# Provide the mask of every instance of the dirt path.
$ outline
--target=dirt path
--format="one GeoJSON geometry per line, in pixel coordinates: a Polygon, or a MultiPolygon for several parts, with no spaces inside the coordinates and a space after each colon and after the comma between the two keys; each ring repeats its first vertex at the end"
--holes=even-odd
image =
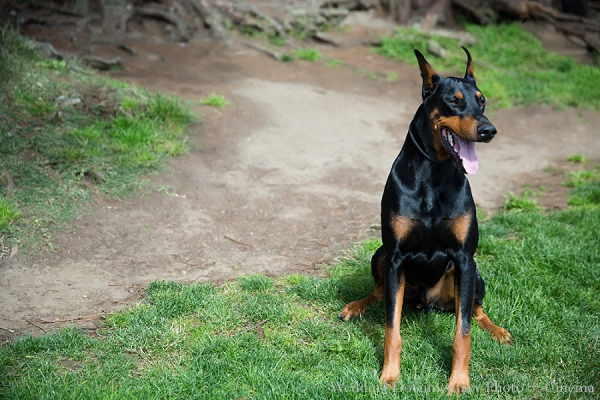
{"type": "MultiPolygon", "coordinates": [[[[95,328],[99,313],[124,307],[139,298],[143,285],[155,279],[222,282],[244,274],[308,273],[325,276],[323,267],[362,239],[378,235],[379,199],[390,167],[403,142],[407,127],[420,100],[420,77],[417,68],[380,58],[361,46],[338,49],[321,48],[327,58],[341,59],[346,64],[334,67],[312,62],[279,63],[237,42],[227,47],[205,42],[193,42],[186,45],[137,43],[138,58],[125,58],[123,71],[112,73],[116,78],[179,95],[193,102],[205,118],[190,131],[199,148],[173,161],[171,171],[155,179],[167,188],[167,193],[123,200],[99,199],[95,213],[75,221],[72,231],[56,234],[60,251],[37,258],[16,257],[0,266],[0,329],[0,338],[11,337],[6,329],[38,333],[58,325],[47,322],[73,319],[82,327],[95,328]],[[212,92],[220,93],[233,103],[222,111],[199,105],[197,101],[212,92]],[[361,70],[398,74],[395,81],[369,79],[361,70]]],[[[600,124],[600,113],[574,110],[559,111],[537,106],[490,112],[489,116],[500,132],[490,144],[476,145],[482,169],[470,179],[477,204],[484,210],[494,210],[502,205],[506,191],[519,189],[523,183],[548,186],[545,202],[550,208],[565,203],[562,173],[543,170],[575,153],[600,154],[597,128],[600,124]]]]}

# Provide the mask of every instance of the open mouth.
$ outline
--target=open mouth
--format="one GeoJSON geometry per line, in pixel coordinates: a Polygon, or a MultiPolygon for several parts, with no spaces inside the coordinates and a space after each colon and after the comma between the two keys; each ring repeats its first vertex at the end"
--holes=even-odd
{"type": "Polygon", "coordinates": [[[474,142],[468,141],[460,137],[450,130],[445,127],[441,129],[442,142],[444,146],[457,168],[464,173],[470,174],[474,174],[478,171],[479,165],[479,161],[475,153],[474,142]]]}

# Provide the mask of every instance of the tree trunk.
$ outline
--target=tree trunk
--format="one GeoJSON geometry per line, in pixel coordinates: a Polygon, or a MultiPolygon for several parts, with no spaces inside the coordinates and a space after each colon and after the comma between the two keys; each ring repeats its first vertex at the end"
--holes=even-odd
{"type": "Polygon", "coordinates": [[[103,15],[102,27],[103,31],[107,36],[112,37],[119,36],[125,33],[127,21],[130,13],[127,9],[125,0],[101,0],[101,3],[103,15]]]}
{"type": "Polygon", "coordinates": [[[412,15],[411,0],[381,0],[381,4],[390,17],[396,21],[402,23],[404,23],[408,21],[412,15]]]}
{"type": "Polygon", "coordinates": [[[78,13],[84,17],[88,17],[89,15],[89,4],[88,0],[77,0],[75,5],[74,8],[74,12],[78,13]]]}

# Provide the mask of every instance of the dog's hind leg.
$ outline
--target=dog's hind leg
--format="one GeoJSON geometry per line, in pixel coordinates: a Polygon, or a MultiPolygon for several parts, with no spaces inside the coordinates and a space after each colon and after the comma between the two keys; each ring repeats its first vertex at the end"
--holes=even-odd
{"type": "Polygon", "coordinates": [[[504,329],[494,324],[485,313],[482,307],[483,299],[485,295],[485,283],[479,273],[479,271],[476,271],[476,297],[473,310],[473,316],[477,322],[481,329],[489,331],[494,339],[495,340],[500,343],[505,343],[510,345],[514,344],[510,333],[504,329]]]}
{"type": "Polygon", "coordinates": [[[375,282],[375,288],[368,296],[360,300],[351,302],[346,305],[339,314],[339,318],[343,321],[347,321],[352,318],[361,316],[369,306],[381,300],[384,296],[383,275],[383,270],[386,256],[384,248],[380,247],[373,256],[371,260],[371,266],[372,272],[375,282]]]}
{"type": "Polygon", "coordinates": [[[481,329],[489,331],[496,342],[512,345],[514,344],[511,334],[506,330],[494,324],[490,319],[485,313],[481,305],[475,303],[473,313],[474,317],[481,329]]]}

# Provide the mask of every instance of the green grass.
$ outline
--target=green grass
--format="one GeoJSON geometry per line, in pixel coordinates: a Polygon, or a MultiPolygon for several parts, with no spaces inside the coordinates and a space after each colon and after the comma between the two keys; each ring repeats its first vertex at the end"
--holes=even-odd
{"type": "Polygon", "coordinates": [[[300,59],[313,62],[317,61],[322,57],[322,53],[315,49],[309,48],[302,48],[294,50],[294,55],[299,59],[300,59]]]}
{"type": "Polygon", "coordinates": [[[25,41],[21,40],[18,34],[15,30],[5,28],[0,31],[0,75],[3,79],[0,80],[0,94],[7,93],[15,79],[26,70],[26,65],[37,59],[37,55],[34,49],[25,41]]]}
{"type": "Polygon", "coordinates": [[[575,188],[569,195],[568,204],[574,206],[596,205],[600,204],[600,165],[596,165],[593,169],[588,169],[571,171],[568,176],[568,180],[563,184],[567,187],[575,188]]]}
{"type": "Polygon", "coordinates": [[[4,227],[4,226],[9,224],[18,218],[20,214],[15,210],[12,204],[8,200],[3,197],[0,197],[0,228],[4,227]]]}
{"type": "Polygon", "coordinates": [[[208,97],[200,101],[201,104],[205,105],[219,108],[223,109],[228,105],[231,103],[223,96],[212,93],[208,96],[208,97]]]}
{"type": "MultiPolygon", "coordinates": [[[[581,65],[571,58],[553,53],[543,47],[538,39],[515,24],[506,24],[495,26],[491,25],[484,27],[466,24],[465,29],[477,39],[476,45],[468,46],[473,58],[478,85],[489,100],[490,107],[500,108],[537,103],[547,104],[558,108],[569,107],[580,107],[600,110],[600,70],[597,66],[581,65]]],[[[419,49],[438,73],[447,73],[463,77],[465,69],[466,56],[455,39],[435,37],[412,28],[399,28],[395,37],[382,37],[383,46],[374,50],[388,57],[416,64],[416,59],[412,50],[419,49]],[[427,42],[431,39],[438,41],[447,53],[446,59],[439,59],[427,51],[427,42]]]]}
{"type": "Polygon", "coordinates": [[[280,60],[282,62],[287,62],[285,63],[293,62],[295,60],[293,56],[289,54],[282,54],[280,60]]]}
{"type": "Polygon", "coordinates": [[[600,180],[600,164],[592,169],[587,169],[571,171],[568,175],[568,180],[563,184],[567,187],[573,188],[577,188],[585,185],[595,180],[600,180]]]}
{"type": "Polygon", "coordinates": [[[580,163],[585,164],[589,162],[589,160],[585,154],[572,154],[568,159],[569,162],[576,163],[580,163]]]}
{"type": "MultiPolygon", "coordinates": [[[[360,319],[342,323],[336,316],[345,303],[365,296],[373,287],[369,259],[380,241],[369,240],[341,259],[332,269],[329,279],[294,274],[276,279],[254,274],[217,288],[207,283],[186,285],[161,281],[149,285],[144,303],[127,310],[109,315],[95,336],[73,328],[36,338],[23,336],[0,349],[0,398],[240,398],[357,399],[384,398],[423,399],[444,399],[450,368],[455,319],[451,314],[436,312],[426,314],[405,306],[402,322],[403,345],[400,382],[395,394],[379,386],[378,379],[383,359],[384,316],[382,303],[373,306],[360,319]]],[[[470,367],[472,390],[464,399],[593,398],[600,389],[600,298],[596,295],[600,284],[600,251],[597,234],[600,223],[600,207],[579,207],[547,214],[536,211],[504,212],[480,224],[481,238],[476,260],[488,287],[484,306],[492,320],[512,332],[516,346],[499,345],[474,324],[470,367]],[[593,389],[594,393],[576,393],[593,389]]]]}
{"type": "Polygon", "coordinates": [[[280,47],[285,45],[286,44],[286,40],[284,37],[272,34],[270,35],[268,35],[267,38],[268,42],[273,46],[280,47]]]}
{"type": "Polygon", "coordinates": [[[596,180],[596,181],[588,185],[581,187],[575,189],[570,195],[568,200],[568,204],[572,206],[596,205],[600,204],[600,180],[596,180]]]}
{"type": "Polygon", "coordinates": [[[505,211],[521,212],[526,211],[539,211],[540,207],[537,201],[531,198],[532,196],[532,192],[528,190],[524,190],[520,197],[516,196],[513,192],[509,192],[506,197],[504,208],[505,211]]]}
{"type": "Polygon", "coordinates": [[[305,41],[311,38],[315,35],[315,27],[320,32],[336,31],[341,32],[349,31],[349,27],[345,25],[340,25],[335,18],[325,20],[317,21],[307,16],[297,16],[294,20],[292,28],[288,33],[288,35],[300,41],[305,41]]]}
{"type": "Polygon", "coordinates": [[[185,153],[190,145],[184,130],[195,118],[180,100],[156,92],[152,93],[98,76],[92,70],[80,74],[82,67],[70,68],[65,61],[47,60],[39,57],[29,42],[10,29],[3,29],[0,44],[0,69],[4,75],[2,81],[3,89],[0,93],[0,171],[5,169],[14,177],[16,189],[11,199],[11,207],[20,211],[20,217],[11,223],[0,227],[0,255],[17,243],[25,253],[46,246],[53,250],[52,233],[55,229],[65,228],[68,221],[85,212],[95,192],[112,196],[126,196],[151,183],[144,175],[158,172],[170,157],[185,153]]]}
{"type": "MultiPolygon", "coordinates": [[[[371,239],[344,257],[332,269],[329,279],[294,274],[275,279],[259,275],[246,276],[220,287],[203,284],[184,285],[163,281],[150,284],[143,304],[108,316],[96,335],[72,327],[41,337],[22,337],[0,348],[0,399],[33,398],[232,398],[369,399],[373,398],[446,399],[445,388],[450,373],[454,316],[437,312],[427,314],[405,307],[402,322],[403,346],[401,380],[394,394],[379,386],[378,379],[383,359],[384,316],[381,302],[368,310],[362,318],[345,323],[337,320],[338,311],[348,302],[365,296],[373,287],[369,258],[380,242],[371,239]]],[[[549,213],[540,213],[527,192],[520,198],[509,194],[510,209],[480,224],[480,244],[476,259],[488,287],[484,306],[493,321],[509,330],[516,340],[513,347],[495,344],[487,333],[474,326],[472,334],[471,381],[473,390],[463,399],[593,398],[600,389],[600,272],[598,167],[569,177],[585,206],[549,213]],[[593,387],[594,393],[577,393],[593,387]]],[[[0,106],[0,170],[6,168],[16,179],[17,188],[10,203],[0,197],[0,220],[13,221],[0,228],[3,239],[16,240],[24,233],[45,237],[51,247],[51,230],[61,221],[75,217],[95,189],[114,195],[134,191],[139,174],[157,170],[165,158],[186,151],[183,128],[190,118],[175,99],[131,89],[104,79],[101,84],[72,72],[65,63],[37,59],[24,42],[8,40],[3,32],[0,71],[6,73],[0,106]],[[56,105],[55,98],[85,90],[100,91],[99,87],[109,88],[101,94],[105,101],[84,112],[56,105]],[[90,171],[102,172],[105,181],[99,188],[86,181],[90,171]]]]}

